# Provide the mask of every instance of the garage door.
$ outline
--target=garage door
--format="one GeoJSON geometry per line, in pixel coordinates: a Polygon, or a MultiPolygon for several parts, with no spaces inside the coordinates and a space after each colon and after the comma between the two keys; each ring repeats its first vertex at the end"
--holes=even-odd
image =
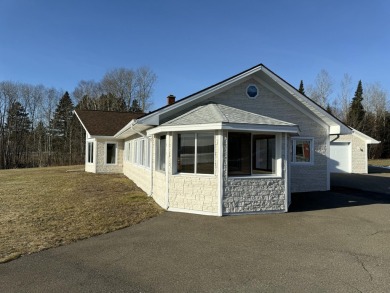
{"type": "Polygon", "coordinates": [[[332,142],[330,145],[329,171],[335,173],[342,173],[344,172],[351,173],[351,146],[349,142],[332,142]]]}

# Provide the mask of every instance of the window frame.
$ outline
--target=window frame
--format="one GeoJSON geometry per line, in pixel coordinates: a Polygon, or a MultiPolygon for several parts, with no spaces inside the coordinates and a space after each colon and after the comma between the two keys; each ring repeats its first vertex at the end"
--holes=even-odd
{"type": "Polygon", "coordinates": [[[179,132],[175,134],[174,145],[175,146],[174,151],[175,157],[174,168],[173,172],[176,176],[181,174],[186,175],[209,176],[215,176],[216,174],[215,162],[216,158],[215,159],[216,147],[216,141],[215,143],[216,136],[215,131],[191,131],[187,132],[179,132]],[[179,148],[178,150],[179,139],[178,139],[180,134],[193,134],[194,136],[194,172],[182,172],[178,171],[178,162],[179,154],[178,155],[179,148]],[[199,173],[198,170],[198,135],[200,134],[207,134],[212,135],[213,139],[213,173],[199,173]]]}
{"type": "Polygon", "coordinates": [[[131,163],[140,167],[148,168],[149,170],[150,166],[150,138],[148,137],[141,137],[135,139],[131,141],[133,145],[133,147],[130,146],[132,150],[130,152],[133,156],[130,161],[131,163]]]}
{"type": "Polygon", "coordinates": [[[291,164],[296,165],[314,165],[314,137],[292,137],[291,140],[291,148],[292,146],[291,153],[291,164]],[[296,147],[297,141],[309,141],[310,143],[310,159],[308,162],[300,161],[296,161],[296,147]]]}
{"type": "Polygon", "coordinates": [[[167,139],[167,135],[163,134],[165,135],[161,135],[156,138],[156,157],[155,168],[157,171],[166,172],[167,165],[166,167],[166,163],[167,139]],[[161,142],[164,141],[164,153],[162,157],[161,150],[161,142]],[[162,163],[161,158],[165,159],[164,160],[164,165],[162,168],[162,163]]]}
{"type": "Polygon", "coordinates": [[[237,131],[231,130],[233,131],[228,131],[227,138],[227,157],[226,155],[227,162],[227,172],[228,178],[261,178],[282,178],[282,174],[283,170],[282,165],[283,158],[282,153],[282,137],[281,133],[256,132],[244,131],[237,131]],[[241,175],[235,174],[229,175],[229,134],[234,133],[250,134],[250,174],[245,174],[241,175]],[[261,174],[257,173],[253,173],[254,155],[253,157],[254,152],[253,147],[254,149],[254,137],[255,135],[275,136],[275,169],[273,173],[267,173],[261,174]]]}
{"type": "Polygon", "coordinates": [[[105,155],[104,159],[105,165],[117,165],[118,163],[118,142],[105,142],[105,155]],[[108,159],[107,156],[108,154],[107,149],[108,145],[115,145],[115,162],[113,163],[108,163],[107,160],[108,159]]]}
{"type": "Polygon", "coordinates": [[[95,160],[95,142],[93,141],[87,141],[86,157],[86,163],[89,164],[94,164],[95,160]],[[92,145],[92,155],[91,157],[90,150],[90,145],[92,145]]]}

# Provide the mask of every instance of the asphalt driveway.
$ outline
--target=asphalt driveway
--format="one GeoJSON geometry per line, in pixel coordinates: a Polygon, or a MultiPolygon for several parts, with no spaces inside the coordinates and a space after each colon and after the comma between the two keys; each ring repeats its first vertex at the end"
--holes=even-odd
{"type": "Polygon", "coordinates": [[[390,196],[382,193],[373,193],[339,188],[331,192],[294,194],[290,213],[284,214],[233,216],[220,218],[176,213],[167,213],[135,226],[68,245],[27,256],[5,264],[0,264],[0,292],[390,292],[390,196]]]}

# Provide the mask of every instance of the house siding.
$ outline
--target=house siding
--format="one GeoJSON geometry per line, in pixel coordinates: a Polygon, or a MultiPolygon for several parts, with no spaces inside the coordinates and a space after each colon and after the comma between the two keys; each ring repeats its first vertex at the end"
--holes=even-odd
{"type": "Polygon", "coordinates": [[[281,178],[264,178],[253,176],[250,178],[228,177],[228,155],[227,144],[228,146],[227,132],[224,132],[224,151],[223,176],[224,180],[223,187],[223,214],[245,213],[262,212],[269,212],[286,211],[285,202],[286,204],[286,172],[287,164],[285,158],[285,142],[283,138],[281,143],[282,153],[281,152],[282,163],[281,178]]]}
{"type": "Polygon", "coordinates": [[[333,142],[350,142],[351,144],[352,159],[351,166],[351,173],[359,173],[364,174],[368,172],[367,159],[367,145],[365,141],[355,135],[350,134],[350,135],[331,136],[330,140],[333,142]]]}
{"type": "Polygon", "coordinates": [[[123,173],[123,158],[124,142],[121,140],[116,141],[110,140],[111,141],[101,140],[96,140],[96,144],[95,144],[97,152],[96,163],[96,172],[99,173],[123,173]],[[117,153],[116,164],[106,164],[105,161],[105,150],[106,142],[112,143],[117,143],[117,153]]]}
{"type": "MultiPolygon", "coordinates": [[[[310,165],[291,165],[291,192],[321,191],[328,189],[327,163],[327,152],[328,132],[327,128],[291,105],[272,91],[259,83],[255,79],[250,79],[219,94],[207,100],[206,102],[215,102],[247,111],[292,123],[299,125],[301,137],[314,137],[314,164],[310,165]],[[246,94],[246,89],[249,84],[255,84],[259,90],[259,96],[255,99],[249,99],[246,94]]],[[[291,146],[288,151],[291,152],[291,146]]]]}
{"type": "Polygon", "coordinates": [[[123,171],[124,175],[128,177],[130,179],[139,187],[148,194],[150,194],[151,190],[151,180],[150,168],[147,168],[143,166],[136,165],[127,161],[124,161],[123,167],[123,171]]]}

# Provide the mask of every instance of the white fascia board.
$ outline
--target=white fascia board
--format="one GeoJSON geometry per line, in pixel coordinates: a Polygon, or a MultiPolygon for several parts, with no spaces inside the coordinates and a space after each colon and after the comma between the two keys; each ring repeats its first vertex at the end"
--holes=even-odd
{"type": "Polygon", "coordinates": [[[80,122],[86,132],[88,137],[92,137],[91,136],[84,124],[80,118],[75,110],[73,110],[73,112],[76,116],[80,122]]]}
{"type": "Polygon", "coordinates": [[[296,125],[289,126],[279,125],[268,125],[246,124],[236,124],[231,123],[227,124],[223,124],[221,129],[228,130],[250,131],[262,132],[283,133],[295,133],[299,134],[300,132],[299,127],[296,125]]]}
{"type": "Polygon", "coordinates": [[[165,126],[161,126],[151,129],[147,131],[147,135],[153,135],[158,133],[167,132],[175,132],[194,131],[211,130],[215,130],[222,129],[222,123],[214,123],[210,124],[204,124],[184,125],[174,125],[170,126],[170,125],[165,126]]]}
{"type": "Polygon", "coordinates": [[[107,140],[118,140],[113,136],[104,136],[98,135],[94,135],[89,137],[92,139],[96,139],[107,140]]]}
{"type": "Polygon", "coordinates": [[[147,135],[153,135],[158,133],[167,132],[174,132],[197,131],[218,130],[222,129],[226,130],[247,131],[265,132],[282,133],[290,133],[299,134],[300,132],[299,127],[295,125],[290,126],[276,125],[264,125],[250,124],[228,123],[214,123],[210,124],[184,125],[167,126],[163,126],[157,127],[147,131],[147,135]]]}
{"type": "Polygon", "coordinates": [[[264,69],[260,65],[235,77],[229,79],[224,82],[211,87],[206,90],[204,90],[197,94],[191,97],[184,98],[184,100],[180,100],[173,104],[168,107],[158,110],[154,113],[148,115],[144,118],[140,118],[137,120],[141,123],[152,125],[159,125],[159,117],[160,115],[184,106],[189,103],[192,103],[193,101],[209,95],[214,95],[220,91],[226,90],[228,86],[234,85],[236,83],[243,80],[254,73],[264,69]]]}
{"type": "Polygon", "coordinates": [[[368,144],[378,144],[381,142],[377,140],[357,130],[353,128],[352,129],[353,133],[352,134],[357,136],[363,140],[368,144]]]}
{"type": "Polygon", "coordinates": [[[315,109],[318,113],[323,115],[323,117],[316,115],[317,117],[331,127],[331,131],[330,134],[350,134],[351,130],[348,127],[331,115],[324,109],[300,93],[294,88],[282,80],[277,76],[265,68],[261,70],[270,77],[283,88],[303,104],[307,103],[308,104],[315,109]],[[339,126],[333,129],[334,133],[332,133],[332,126],[339,126]]]}
{"type": "Polygon", "coordinates": [[[132,128],[132,127],[137,121],[138,120],[134,119],[132,120],[125,126],[117,132],[114,136],[114,137],[118,137],[119,136],[123,133],[127,131],[127,130],[132,128]]]}

